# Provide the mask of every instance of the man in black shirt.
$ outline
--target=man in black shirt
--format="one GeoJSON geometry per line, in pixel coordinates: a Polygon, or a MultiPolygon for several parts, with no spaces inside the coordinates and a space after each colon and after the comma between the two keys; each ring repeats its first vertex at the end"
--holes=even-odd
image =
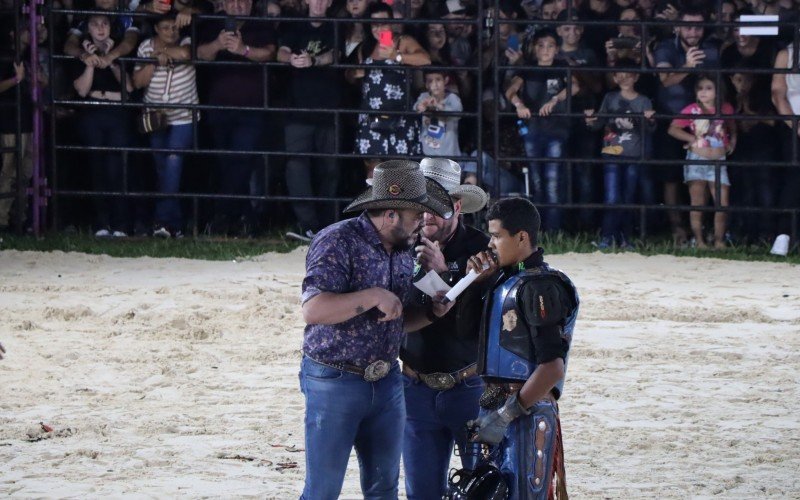
{"type": "MultiPolygon", "coordinates": [[[[275,59],[276,46],[271,22],[259,22],[252,14],[252,0],[224,0],[225,14],[239,18],[231,24],[230,20],[213,19],[199,23],[197,55],[198,59],[206,61],[245,62],[267,62],[275,59]]],[[[263,68],[256,64],[212,66],[201,72],[200,87],[203,103],[217,106],[264,107],[265,82],[263,68]]],[[[235,109],[214,109],[207,112],[207,122],[211,129],[214,149],[225,151],[253,151],[263,145],[265,126],[264,114],[260,111],[246,111],[235,109]]],[[[231,156],[224,154],[217,155],[218,191],[222,194],[249,195],[251,174],[262,164],[260,155],[239,155],[231,156]]],[[[216,211],[213,231],[220,234],[232,233],[243,236],[250,232],[252,221],[251,205],[249,200],[221,199],[216,201],[216,211]]]]}
{"type": "MultiPolygon", "coordinates": [[[[277,60],[291,65],[289,92],[290,106],[320,110],[338,108],[341,102],[342,88],[342,73],[329,67],[337,60],[334,24],[313,20],[301,23],[286,22],[282,26],[282,32],[277,60]]],[[[312,171],[312,158],[304,156],[292,156],[286,161],[286,178],[289,195],[301,197],[321,196],[332,197],[337,194],[339,171],[336,159],[328,155],[335,152],[335,138],[334,115],[323,112],[297,112],[288,118],[285,130],[285,144],[287,153],[319,153],[323,155],[313,159],[314,167],[312,171]]],[[[292,204],[299,228],[298,232],[288,232],[287,236],[304,241],[310,241],[316,231],[332,223],[333,206],[329,203],[295,202],[292,204]]],[[[308,17],[312,19],[324,18],[333,0],[308,0],[308,17]]]]}
{"type": "MultiPolygon", "coordinates": [[[[444,494],[449,464],[454,443],[460,448],[463,467],[471,468],[477,456],[466,450],[465,423],[478,415],[478,400],[484,388],[475,373],[478,334],[481,311],[480,292],[473,287],[462,294],[451,311],[440,320],[407,337],[399,355],[403,363],[407,419],[404,433],[403,456],[406,475],[406,492],[409,499],[439,499],[444,494]]],[[[478,212],[486,203],[489,195],[474,185],[460,185],[461,169],[456,162],[446,159],[424,158],[420,164],[425,176],[440,183],[453,198],[455,216],[446,220],[429,213],[425,214],[421,243],[417,248],[417,261],[422,273],[434,270],[451,286],[465,275],[468,257],[487,247],[488,237],[479,230],[465,225],[460,214],[478,212]]],[[[420,294],[415,299],[420,303],[429,298],[420,294]]]]}

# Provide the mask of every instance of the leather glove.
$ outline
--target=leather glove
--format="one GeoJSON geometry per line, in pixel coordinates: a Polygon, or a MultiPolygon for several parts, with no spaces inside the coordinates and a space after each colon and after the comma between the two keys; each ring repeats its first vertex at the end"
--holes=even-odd
{"type": "Polygon", "coordinates": [[[517,418],[523,415],[529,415],[530,411],[524,408],[519,401],[517,392],[509,397],[503,406],[497,410],[469,422],[467,424],[474,432],[470,441],[484,443],[492,445],[496,445],[501,442],[510,423],[517,418]]]}

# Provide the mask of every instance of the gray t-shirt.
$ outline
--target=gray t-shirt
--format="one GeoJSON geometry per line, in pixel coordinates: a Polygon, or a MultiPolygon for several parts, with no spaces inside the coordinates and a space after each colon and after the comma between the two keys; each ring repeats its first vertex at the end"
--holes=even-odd
{"type": "Polygon", "coordinates": [[[606,94],[599,109],[598,114],[614,114],[631,115],[630,117],[600,118],[593,124],[593,128],[597,129],[604,125],[607,127],[604,135],[602,153],[606,155],[630,157],[639,157],[642,153],[644,134],[650,132],[655,126],[643,117],[644,111],[653,109],[651,100],[647,97],[640,94],[632,100],[625,99],[618,91],[613,91],[606,94]]]}
{"type": "MultiPolygon", "coordinates": [[[[458,140],[458,123],[460,118],[456,116],[444,116],[426,112],[421,120],[420,140],[424,154],[428,156],[443,156],[448,157],[461,156],[458,140]]],[[[443,102],[444,106],[443,111],[450,112],[461,112],[463,108],[460,98],[455,93],[447,93],[443,102]]],[[[431,97],[428,92],[423,92],[416,101],[414,108],[418,106],[420,102],[431,97]]]]}

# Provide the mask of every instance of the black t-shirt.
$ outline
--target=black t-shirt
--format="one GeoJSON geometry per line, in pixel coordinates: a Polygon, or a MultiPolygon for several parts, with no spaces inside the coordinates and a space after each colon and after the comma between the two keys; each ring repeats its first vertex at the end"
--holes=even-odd
{"type": "MultiPolygon", "coordinates": [[[[110,67],[106,68],[95,67],[90,91],[117,92],[122,92],[122,84],[114,75],[110,67]]],[[[84,63],[78,60],[74,60],[71,64],[70,69],[71,81],[75,81],[84,73],[86,66],[84,63]]],[[[94,99],[87,95],[85,99],[94,99]]]]}
{"type": "Polygon", "coordinates": [[[723,50],[721,57],[721,68],[731,69],[736,67],[759,68],[772,68],[774,63],[777,52],[773,41],[764,37],[755,37],[759,40],[756,50],[753,55],[748,57],[741,54],[735,44],[727,47],[723,50]]]}
{"type": "MultiPolygon", "coordinates": [[[[264,105],[264,74],[262,66],[251,65],[221,66],[210,66],[202,65],[200,81],[204,88],[208,103],[213,105],[244,106],[260,107],[264,105]]],[[[276,43],[272,21],[257,22],[248,20],[239,29],[244,44],[253,47],[263,48],[276,43]]],[[[198,45],[203,45],[211,42],[217,38],[225,25],[225,21],[220,19],[204,21],[198,28],[198,45]]],[[[241,55],[233,54],[224,49],[217,53],[215,61],[251,61],[241,55]]]]}
{"type": "MultiPolygon", "coordinates": [[[[289,91],[290,105],[296,107],[324,109],[338,108],[341,104],[343,71],[327,66],[322,67],[298,68],[291,67],[289,91]]],[[[289,48],[294,55],[304,51],[317,58],[322,54],[328,52],[336,47],[334,28],[333,23],[323,23],[319,26],[313,26],[311,22],[295,23],[285,22],[281,27],[280,46],[289,48]]],[[[298,113],[297,118],[302,118],[309,121],[315,121],[319,119],[333,119],[333,115],[304,113],[298,113]]]]}
{"type": "MultiPolygon", "coordinates": [[[[433,373],[437,372],[452,373],[476,362],[482,307],[480,287],[471,286],[461,295],[452,309],[441,319],[417,332],[407,335],[405,343],[400,352],[400,358],[413,369],[422,373],[433,373]]],[[[449,282],[451,286],[466,274],[466,267],[468,258],[487,248],[489,237],[476,229],[460,222],[456,232],[442,250],[453,279],[449,282]]],[[[423,295],[414,288],[414,303],[421,304],[423,295]]]]}
{"type": "MultiPolygon", "coordinates": [[[[521,70],[515,75],[523,78],[524,82],[521,89],[520,95],[526,107],[530,108],[531,116],[528,126],[533,130],[544,132],[565,139],[569,132],[569,119],[562,117],[552,116],[540,117],[538,113],[540,108],[566,87],[566,63],[556,60],[549,69],[533,70],[521,70]]],[[[562,101],[558,107],[563,111],[566,105],[566,101],[562,101]]]]}

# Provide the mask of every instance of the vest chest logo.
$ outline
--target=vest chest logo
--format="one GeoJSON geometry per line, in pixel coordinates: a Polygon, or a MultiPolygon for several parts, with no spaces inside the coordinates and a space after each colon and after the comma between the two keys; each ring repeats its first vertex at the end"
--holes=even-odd
{"type": "Polygon", "coordinates": [[[517,314],[515,310],[509,310],[503,314],[502,318],[503,324],[503,331],[512,331],[516,328],[518,320],[517,314]]]}

